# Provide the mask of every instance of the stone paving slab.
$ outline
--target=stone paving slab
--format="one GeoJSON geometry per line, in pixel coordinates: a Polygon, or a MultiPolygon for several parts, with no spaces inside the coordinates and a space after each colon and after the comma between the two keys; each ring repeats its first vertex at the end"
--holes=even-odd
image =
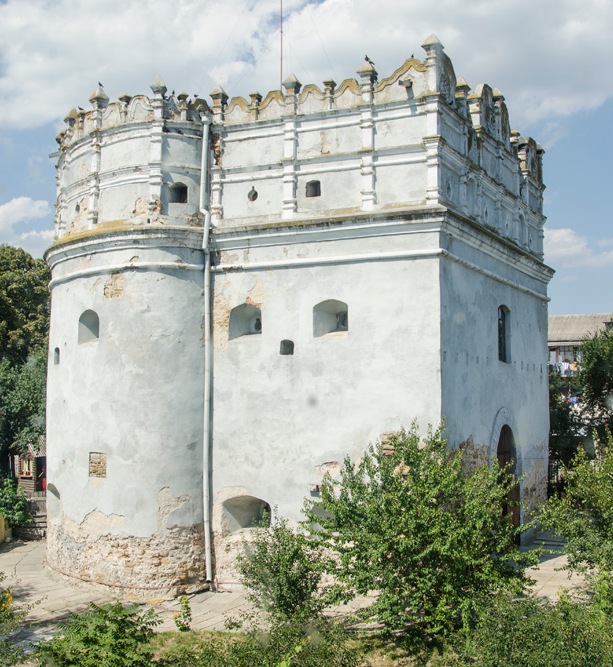
{"type": "MultiPolygon", "coordinates": [[[[45,565],[45,541],[14,541],[0,545],[0,571],[6,575],[2,585],[11,587],[15,601],[19,604],[33,605],[27,616],[28,627],[19,633],[18,638],[25,642],[34,642],[50,637],[57,624],[67,618],[69,612],[85,610],[91,602],[101,604],[117,601],[110,594],[105,595],[59,578],[45,565]]],[[[226,617],[239,617],[252,611],[243,591],[234,591],[228,592],[203,592],[189,596],[192,618],[192,628],[200,630],[224,630],[226,617]]],[[[581,583],[581,578],[575,575],[571,578],[561,568],[567,563],[564,556],[545,554],[538,568],[530,570],[530,576],[536,580],[534,592],[537,596],[557,597],[561,589],[575,587],[581,583]]],[[[153,608],[163,622],[155,629],[159,631],[175,631],[174,616],[180,609],[179,600],[158,600],[142,606],[153,608]]]]}

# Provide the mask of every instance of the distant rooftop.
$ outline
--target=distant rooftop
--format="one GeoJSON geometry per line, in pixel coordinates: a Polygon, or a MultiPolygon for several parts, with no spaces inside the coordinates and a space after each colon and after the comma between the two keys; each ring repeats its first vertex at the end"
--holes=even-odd
{"type": "Polygon", "coordinates": [[[548,343],[550,347],[554,345],[580,345],[583,339],[587,336],[611,327],[613,327],[613,313],[605,313],[603,314],[569,315],[549,316],[548,321],[548,343]]]}

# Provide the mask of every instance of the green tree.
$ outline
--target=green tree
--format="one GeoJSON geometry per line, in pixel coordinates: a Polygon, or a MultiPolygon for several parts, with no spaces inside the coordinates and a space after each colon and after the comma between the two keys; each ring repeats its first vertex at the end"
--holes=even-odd
{"type": "Polygon", "coordinates": [[[435,638],[461,627],[470,627],[480,606],[497,590],[521,591],[528,583],[523,570],[538,559],[535,553],[520,553],[515,541],[520,529],[515,528],[501,510],[509,492],[517,482],[507,469],[500,469],[496,462],[468,474],[463,468],[460,451],[449,452],[440,428],[421,441],[415,424],[410,431],[397,433],[388,443],[372,445],[357,464],[346,458],[338,480],[326,475],[322,484],[320,501],[306,503],[308,520],[320,526],[317,536],[336,553],[328,562],[328,569],[342,587],[338,601],[375,591],[379,594],[365,613],[380,621],[388,631],[404,631],[408,638],[435,638]]]}
{"type": "Polygon", "coordinates": [[[0,364],[0,445],[5,451],[12,447],[22,453],[26,453],[28,444],[36,446],[39,437],[45,433],[45,414],[47,358],[45,350],[38,350],[23,365],[12,366],[4,360],[0,364]]]}
{"type": "Polygon", "coordinates": [[[248,590],[247,597],[258,609],[270,615],[271,619],[276,622],[300,617],[304,619],[316,617],[322,609],[323,605],[322,597],[317,593],[321,577],[321,556],[317,547],[308,541],[304,535],[293,531],[288,526],[285,520],[275,517],[270,526],[256,528],[254,539],[246,544],[244,554],[239,557],[237,566],[242,582],[248,590]]]}
{"type": "Polygon", "coordinates": [[[591,429],[596,431],[601,440],[606,437],[606,430],[613,431],[613,330],[607,329],[587,337],[582,341],[581,350],[581,360],[579,364],[579,378],[583,395],[583,418],[591,429]]]}
{"type": "Polygon", "coordinates": [[[24,363],[30,353],[45,346],[47,338],[49,319],[49,303],[48,284],[51,276],[43,259],[34,259],[24,250],[7,245],[0,245],[0,359],[7,360],[13,365],[24,363]]]}
{"type": "Polygon", "coordinates": [[[585,452],[580,450],[569,467],[565,469],[565,493],[560,497],[552,497],[541,511],[540,522],[545,529],[552,530],[567,541],[565,548],[568,555],[569,567],[577,571],[596,570],[609,575],[613,574],[613,439],[609,431],[605,441],[596,443],[596,458],[590,461],[585,452]]]}
{"type": "Polygon", "coordinates": [[[563,465],[568,465],[573,459],[582,440],[582,432],[585,427],[577,412],[568,400],[570,396],[577,395],[580,385],[578,377],[563,377],[552,371],[549,376],[549,406],[550,418],[549,449],[550,461],[563,465]]]}

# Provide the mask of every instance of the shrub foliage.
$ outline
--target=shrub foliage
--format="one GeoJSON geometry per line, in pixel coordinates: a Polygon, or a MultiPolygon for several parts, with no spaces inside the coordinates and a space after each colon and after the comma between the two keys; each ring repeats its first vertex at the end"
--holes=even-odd
{"type": "Polygon", "coordinates": [[[245,553],[238,559],[238,569],[242,582],[248,590],[247,597],[257,608],[269,614],[274,621],[291,619],[295,617],[310,618],[317,616],[323,605],[323,599],[318,593],[318,587],[321,577],[321,557],[318,550],[303,534],[293,532],[284,519],[274,518],[269,528],[263,526],[255,529],[254,539],[246,545],[245,553]]]}
{"type": "Polygon", "coordinates": [[[520,591],[527,585],[524,568],[537,561],[536,553],[520,553],[516,544],[519,529],[513,527],[501,509],[511,489],[518,482],[509,471],[494,464],[469,474],[462,467],[461,452],[449,453],[441,430],[431,431],[422,442],[415,424],[411,430],[399,432],[388,443],[372,445],[357,464],[346,458],[338,480],[328,476],[322,481],[320,501],[307,503],[308,519],[319,527],[316,535],[336,553],[328,562],[328,569],[342,587],[336,601],[347,601],[356,595],[377,591],[377,597],[367,611],[390,631],[403,631],[410,637],[438,637],[472,624],[478,610],[492,593],[499,590],[520,591]]]}
{"type": "Polygon", "coordinates": [[[601,667],[613,665],[613,618],[604,614],[595,606],[564,596],[556,603],[532,597],[514,599],[507,595],[500,595],[483,613],[476,628],[459,651],[464,660],[457,664],[485,667],[527,667],[601,667]]]}
{"type": "Polygon", "coordinates": [[[88,611],[78,614],[72,613],[68,621],[60,626],[60,631],[48,642],[39,647],[37,654],[41,667],[51,664],[57,667],[150,667],[154,651],[150,642],[153,635],[153,629],[159,622],[153,610],[142,612],[135,607],[124,607],[120,602],[103,606],[91,604],[88,611]]]}

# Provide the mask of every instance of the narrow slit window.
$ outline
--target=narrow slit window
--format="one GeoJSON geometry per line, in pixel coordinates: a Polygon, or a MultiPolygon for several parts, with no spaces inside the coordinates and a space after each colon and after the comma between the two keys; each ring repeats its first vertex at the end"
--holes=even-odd
{"type": "Polygon", "coordinates": [[[175,183],[170,188],[170,203],[178,203],[183,204],[188,202],[188,189],[186,185],[182,183],[175,183]]]}
{"type": "Polygon", "coordinates": [[[502,305],[498,309],[498,354],[499,360],[506,363],[510,363],[510,311],[506,306],[502,305]]]}
{"type": "Polygon", "coordinates": [[[78,345],[99,339],[99,318],[96,312],[92,310],[87,310],[79,317],[78,334],[78,345]]]}
{"type": "Polygon", "coordinates": [[[306,185],[306,198],[315,197],[321,197],[321,185],[319,180],[309,181],[306,185]]]}
{"type": "Polygon", "coordinates": [[[54,349],[53,356],[53,361],[54,365],[59,365],[60,361],[60,351],[59,347],[55,347],[54,349]]]}

